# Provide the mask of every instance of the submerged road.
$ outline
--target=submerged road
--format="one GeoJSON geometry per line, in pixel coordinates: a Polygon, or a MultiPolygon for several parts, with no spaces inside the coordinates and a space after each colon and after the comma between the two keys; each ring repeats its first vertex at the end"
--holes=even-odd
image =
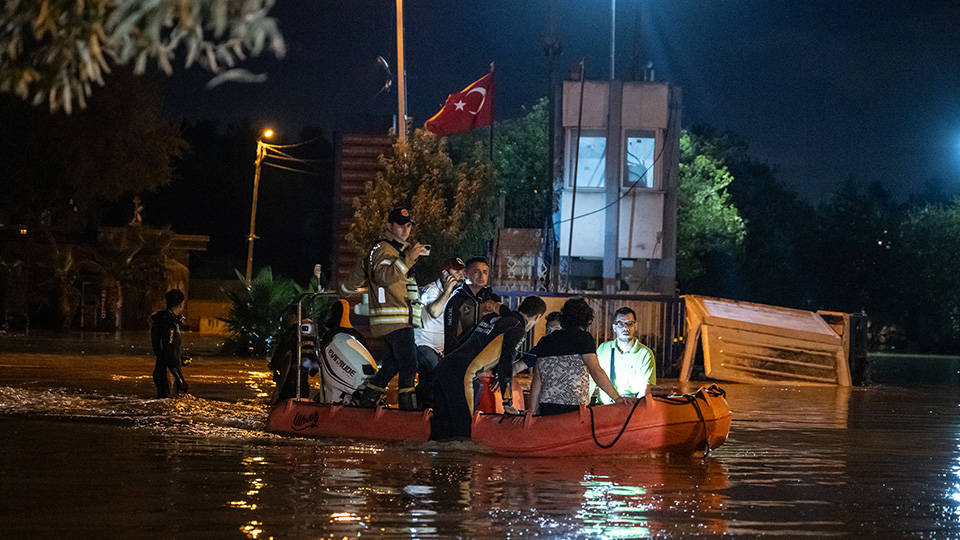
{"type": "MultiPolygon", "coordinates": [[[[143,347],[113,347],[109,341],[88,348],[36,346],[0,340],[0,535],[5,538],[68,537],[213,537],[258,538],[390,536],[500,538],[508,536],[617,537],[724,535],[743,537],[765,534],[792,536],[960,537],[960,392],[954,384],[913,386],[876,385],[856,388],[793,388],[724,384],[734,416],[730,439],[708,456],[626,456],[591,458],[513,459],[484,455],[468,443],[403,444],[285,438],[262,432],[272,385],[263,360],[200,356],[185,371],[191,395],[173,400],[153,400],[152,359],[143,347]]],[[[666,381],[657,391],[678,388],[676,381],[666,381]]]]}

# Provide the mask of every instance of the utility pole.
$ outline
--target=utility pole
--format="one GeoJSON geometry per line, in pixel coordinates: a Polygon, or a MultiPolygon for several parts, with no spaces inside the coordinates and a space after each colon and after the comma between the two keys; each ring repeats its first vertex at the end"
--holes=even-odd
{"type": "Polygon", "coordinates": [[[258,194],[261,167],[261,163],[265,153],[265,149],[262,141],[257,140],[257,156],[255,162],[255,172],[253,188],[252,206],[251,210],[250,223],[248,238],[248,248],[245,277],[248,284],[251,282],[252,276],[254,241],[257,237],[255,235],[255,224],[257,208],[258,194]]]}
{"type": "Polygon", "coordinates": [[[406,129],[407,125],[406,104],[405,74],[404,51],[403,8],[403,0],[396,0],[397,49],[398,89],[398,126],[397,135],[400,141],[406,140],[406,129]]]}
{"type": "Polygon", "coordinates": [[[252,279],[254,240],[257,238],[255,234],[255,225],[261,167],[261,163],[266,155],[268,144],[263,142],[262,138],[271,138],[274,133],[272,129],[265,129],[257,142],[257,152],[255,162],[255,172],[253,188],[252,203],[249,232],[248,237],[248,248],[245,277],[248,285],[252,279]]]}

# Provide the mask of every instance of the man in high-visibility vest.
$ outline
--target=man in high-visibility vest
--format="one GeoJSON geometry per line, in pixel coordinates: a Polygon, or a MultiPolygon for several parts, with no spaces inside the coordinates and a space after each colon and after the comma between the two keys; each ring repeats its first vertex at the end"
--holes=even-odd
{"type": "Polygon", "coordinates": [[[418,287],[411,270],[419,257],[429,254],[429,248],[419,243],[410,246],[408,242],[414,222],[407,208],[396,208],[389,213],[386,226],[382,236],[371,248],[363,265],[369,286],[370,326],[372,336],[383,336],[385,349],[380,369],[357,394],[357,404],[364,407],[376,407],[388,383],[399,373],[399,385],[398,404],[401,410],[414,410],[418,409],[414,385],[417,369],[417,351],[413,329],[421,326],[421,307],[418,287]]]}
{"type": "MultiPolygon", "coordinates": [[[[647,386],[656,384],[656,371],[654,352],[636,338],[637,322],[636,312],[628,307],[622,307],[615,312],[613,326],[617,338],[600,344],[596,352],[599,363],[622,396],[641,397],[645,394],[647,386]]],[[[601,403],[613,403],[608,396],[600,394],[601,403]]]]}

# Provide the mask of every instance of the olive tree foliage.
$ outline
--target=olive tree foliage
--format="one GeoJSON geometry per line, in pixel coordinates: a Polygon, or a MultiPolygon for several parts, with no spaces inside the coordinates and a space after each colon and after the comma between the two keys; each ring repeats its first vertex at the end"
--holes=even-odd
{"type": "Polygon", "coordinates": [[[250,78],[250,74],[234,67],[249,55],[256,56],[268,48],[279,57],[285,53],[284,41],[275,20],[267,15],[275,0],[4,0],[0,18],[0,91],[13,93],[35,105],[47,103],[51,111],[63,110],[69,114],[74,106],[85,107],[93,85],[104,86],[104,75],[111,72],[111,65],[122,65],[133,62],[136,73],[142,74],[151,60],[166,74],[172,74],[174,59],[182,50],[186,67],[197,64],[214,73],[221,73],[217,80],[250,78]]]}
{"type": "Polygon", "coordinates": [[[494,166],[483,155],[483,148],[478,145],[472,155],[455,164],[447,152],[445,139],[418,129],[404,141],[395,141],[392,154],[379,158],[383,169],[367,186],[364,194],[354,200],[354,215],[347,238],[360,253],[365,254],[377,239],[382,237],[387,215],[392,208],[402,206],[410,209],[416,223],[410,239],[432,246],[431,255],[420,259],[417,265],[417,280],[425,281],[436,277],[441,263],[447,257],[485,255],[494,232],[496,178],[494,166]]]}
{"type": "Polygon", "coordinates": [[[685,130],[681,133],[678,190],[677,274],[680,282],[698,277],[705,272],[704,258],[710,251],[729,251],[741,245],[745,237],[746,227],[730,197],[727,188],[734,180],[720,155],[716,153],[707,140],[703,140],[695,134],[685,130]]]}

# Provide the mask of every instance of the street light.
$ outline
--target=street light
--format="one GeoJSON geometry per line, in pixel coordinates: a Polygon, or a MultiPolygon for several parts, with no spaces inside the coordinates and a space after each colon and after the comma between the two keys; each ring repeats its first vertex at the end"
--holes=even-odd
{"type": "Polygon", "coordinates": [[[255,225],[261,164],[266,154],[266,151],[269,145],[263,142],[264,137],[268,139],[272,137],[275,131],[268,128],[263,131],[261,136],[257,142],[257,152],[255,162],[255,172],[253,188],[252,204],[248,240],[248,249],[245,276],[248,286],[252,279],[253,257],[254,240],[257,238],[255,234],[255,225]]]}

